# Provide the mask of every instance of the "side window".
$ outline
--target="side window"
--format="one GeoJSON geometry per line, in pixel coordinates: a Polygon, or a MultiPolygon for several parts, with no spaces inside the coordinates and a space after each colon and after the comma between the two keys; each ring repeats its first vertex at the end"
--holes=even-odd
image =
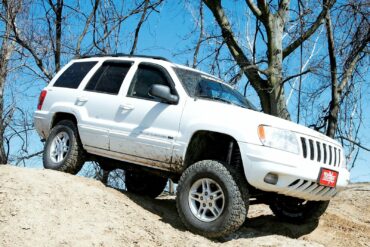
{"type": "Polygon", "coordinates": [[[156,99],[149,95],[149,90],[153,84],[160,84],[170,86],[170,84],[166,76],[163,71],[156,67],[145,64],[140,64],[133,79],[128,92],[128,96],[146,99],[152,99],[150,100],[156,99]]]}
{"type": "Polygon", "coordinates": [[[122,84],[124,79],[128,72],[131,66],[131,63],[123,62],[108,62],[110,61],[104,63],[93,76],[90,80],[84,90],[104,93],[113,94],[118,94],[120,88],[122,84]]]}
{"type": "Polygon", "coordinates": [[[77,89],[79,85],[83,79],[90,70],[97,62],[76,62],[67,68],[63,73],[56,81],[53,86],[56,87],[61,87],[77,89]]]}

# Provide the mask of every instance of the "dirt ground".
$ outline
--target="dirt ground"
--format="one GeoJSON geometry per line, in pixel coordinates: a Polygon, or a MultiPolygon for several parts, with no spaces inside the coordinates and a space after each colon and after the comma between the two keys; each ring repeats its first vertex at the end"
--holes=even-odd
{"type": "Polygon", "coordinates": [[[0,247],[18,246],[160,246],[303,246],[370,246],[370,184],[355,184],[335,198],[331,203],[328,210],[318,223],[299,226],[280,222],[271,212],[267,206],[259,205],[251,206],[246,223],[240,230],[221,242],[216,242],[191,233],[184,228],[177,215],[174,197],[163,196],[154,200],[137,196],[106,187],[102,183],[86,178],[79,177],[48,170],[40,170],[20,168],[9,166],[0,166],[0,247]]]}

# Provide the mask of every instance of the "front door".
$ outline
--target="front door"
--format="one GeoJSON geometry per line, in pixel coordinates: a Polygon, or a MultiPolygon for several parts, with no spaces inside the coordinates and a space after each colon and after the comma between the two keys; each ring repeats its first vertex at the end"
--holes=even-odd
{"type": "Polygon", "coordinates": [[[164,164],[170,169],[171,158],[173,146],[179,130],[179,125],[183,107],[181,101],[177,104],[171,104],[163,103],[159,100],[149,95],[149,90],[153,84],[163,84],[169,86],[172,94],[177,94],[174,88],[173,82],[165,69],[157,65],[146,63],[140,63],[138,67],[127,93],[126,97],[122,98],[121,111],[115,118],[116,123],[115,128],[110,131],[110,136],[111,150],[131,156],[133,160],[136,158],[140,159],[145,158],[149,163],[151,160],[154,167],[160,161],[162,168],[164,164]]]}

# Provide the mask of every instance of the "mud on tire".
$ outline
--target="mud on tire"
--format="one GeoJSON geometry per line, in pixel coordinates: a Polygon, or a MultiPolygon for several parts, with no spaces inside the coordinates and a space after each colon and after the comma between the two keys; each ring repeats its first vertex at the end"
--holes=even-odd
{"type": "Polygon", "coordinates": [[[240,189],[231,173],[225,165],[217,161],[211,160],[203,160],[192,165],[184,171],[178,183],[176,200],[178,212],[182,221],[188,229],[198,234],[211,238],[217,238],[228,235],[238,229],[244,223],[247,212],[246,205],[243,199],[240,189]]]}
{"type": "Polygon", "coordinates": [[[68,173],[73,174],[77,174],[81,169],[85,161],[84,157],[85,153],[82,146],[79,136],[77,127],[73,121],[67,120],[62,120],[52,129],[49,135],[44,147],[43,158],[43,164],[46,169],[51,169],[68,173]]]}

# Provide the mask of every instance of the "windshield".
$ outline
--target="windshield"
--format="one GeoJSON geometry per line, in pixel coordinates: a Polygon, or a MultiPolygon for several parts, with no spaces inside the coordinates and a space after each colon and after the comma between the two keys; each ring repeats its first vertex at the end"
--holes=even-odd
{"type": "Polygon", "coordinates": [[[223,102],[254,110],[256,109],[244,96],[237,91],[226,85],[217,80],[217,79],[198,72],[185,69],[178,68],[174,68],[175,71],[188,94],[192,97],[197,98],[206,98],[223,102]]]}

